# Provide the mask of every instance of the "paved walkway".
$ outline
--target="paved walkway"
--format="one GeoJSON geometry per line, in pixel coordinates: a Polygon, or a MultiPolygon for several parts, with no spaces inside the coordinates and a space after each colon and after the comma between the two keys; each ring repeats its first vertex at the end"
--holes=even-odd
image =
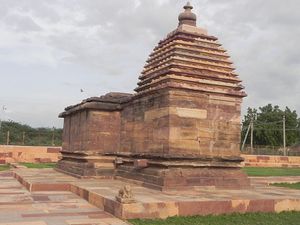
{"type": "Polygon", "coordinates": [[[269,186],[268,183],[279,182],[300,182],[300,177],[271,177],[251,178],[252,188],[244,190],[227,190],[215,189],[211,187],[203,187],[195,189],[189,189],[182,191],[173,191],[163,192],[150,189],[131,183],[134,196],[136,202],[131,204],[121,204],[115,201],[115,197],[120,189],[127,183],[121,180],[78,179],[56,171],[52,169],[45,169],[41,170],[31,169],[19,169],[15,171],[20,181],[26,185],[31,190],[56,190],[69,190],[87,200],[91,203],[120,218],[165,218],[169,216],[176,216],[218,214],[237,212],[278,212],[286,210],[295,210],[300,211],[300,191],[291,189],[269,186]]]}
{"type": "Polygon", "coordinates": [[[28,192],[17,180],[12,177],[12,173],[8,172],[0,172],[0,225],[125,225],[128,224],[118,219],[94,206],[93,206],[81,198],[70,192],[61,192],[57,191],[45,192],[28,192]]]}

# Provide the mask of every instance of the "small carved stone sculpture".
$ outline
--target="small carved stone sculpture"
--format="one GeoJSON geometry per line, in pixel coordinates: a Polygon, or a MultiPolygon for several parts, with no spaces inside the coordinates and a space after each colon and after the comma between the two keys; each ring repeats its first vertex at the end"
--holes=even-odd
{"type": "Polygon", "coordinates": [[[118,196],[116,196],[116,200],[121,203],[127,204],[134,203],[135,201],[133,197],[132,190],[130,185],[125,185],[124,187],[119,190],[118,196]]]}

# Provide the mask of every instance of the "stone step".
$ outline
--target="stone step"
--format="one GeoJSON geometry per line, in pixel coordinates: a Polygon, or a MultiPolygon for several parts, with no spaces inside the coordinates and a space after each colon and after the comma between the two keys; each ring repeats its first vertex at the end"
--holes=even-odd
{"type": "MultiPolygon", "coordinates": [[[[300,193],[293,190],[269,186],[266,178],[266,183],[260,177],[258,182],[253,178],[254,189],[242,190],[236,190],[220,189],[205,187],[194,189],[187,188],[186,190],[163,192],[143,187],[137,184],[127,182],[119,180],[91,179],[78,179],[58,172],[52,169],[34,170],[14,170],[14,176],[28,189],[32,191],[62,191],[61,187],[64,187],[63,191],[69,191],[79,196],[87,201],[91,204],[119,218],[125,219],[144,218],[165,218],[173,216],[207,215],[212,214],[259,212],[277,212],[293,210],[300,211],[300,193]],[[120,189],[129,183],[132,190],[134,202],[129,204],[119,202],[115,199],[120,189]]],[[[280,179],[285,181],[289,180],[300,181],[300,177],[282,177],[284,178],[277,178],[276,182],[280,182],[280,179]]]]}

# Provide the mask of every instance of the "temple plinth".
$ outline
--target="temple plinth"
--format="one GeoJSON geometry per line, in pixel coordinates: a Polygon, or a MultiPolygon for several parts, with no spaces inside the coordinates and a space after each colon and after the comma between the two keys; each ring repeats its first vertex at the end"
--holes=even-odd
{"type": "Polygon", "coordinates": [[[90,98],[75,106],[68,107],[60,116],[64,118],[63,157],[59,163],[58,168],[69,173],[84,176],[106,176],[138,181],[148,187],[162,190],[175,189],[198,186],[210,186],[226,188],[249,188],[249,181],[246,175],[241,172],[240,165],[242,161],[239,148],[240,140],[241,106],[242,100],[246,95],[230,58],[216,37],[208,35],[207,31],[196,26],[196,16],[192,11],[193,7],[188,3],[178,18],[179,22],[178,27],[159,42],[150,55],[143,70],[134,94],[110,93],[101,97],[90,98]]]}

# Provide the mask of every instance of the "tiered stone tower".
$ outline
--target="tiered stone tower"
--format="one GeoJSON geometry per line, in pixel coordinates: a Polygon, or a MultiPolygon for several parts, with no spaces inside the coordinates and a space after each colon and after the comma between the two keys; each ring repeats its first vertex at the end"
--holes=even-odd
{"type": "Polygon", "coordinates": [[[244,88],[240,85],[241,81],[238,78],[232,66],[232,62],[226,52],[218,42],[216,37],[208,35],[206,30],[196,27],[196,15],[191,12],[192,6],[186,4],[184,12],[179,15],[179,25],[177,29],[169,34],[166,39],[162,40],[150,55],[139,82],[138,86],[135,90],[140,94],[168,87],[186,89],[191,90],[231,96],[246,97],[245,93],[241,91],[244,88]]]}
{"type": "Polygon", "coordinates": [[[239,149],[240,137],[240,119],[242,98],[246,96],[240,81],[226,52],[217,41],[216,37],[208,35],[206,30],[196,27],[196,15],[190,11],[194,8],[188,3],[184,8],[184,12],[179,15],[179,26],[156,46],[147,61],[134,94],[111,93],[99,98],[92,98],[84,101],[78,105],[69,107],[61,116],[65,118],[64,133],[63,158],[59,164],[59,169],[82,176],[103,176],[120,177],[142,182],[145,186],[163,190],[199,186],[212,186],[226,188],[243,188],[249,186],[249,181],[240,169],[241,158],[239,149]]]}

